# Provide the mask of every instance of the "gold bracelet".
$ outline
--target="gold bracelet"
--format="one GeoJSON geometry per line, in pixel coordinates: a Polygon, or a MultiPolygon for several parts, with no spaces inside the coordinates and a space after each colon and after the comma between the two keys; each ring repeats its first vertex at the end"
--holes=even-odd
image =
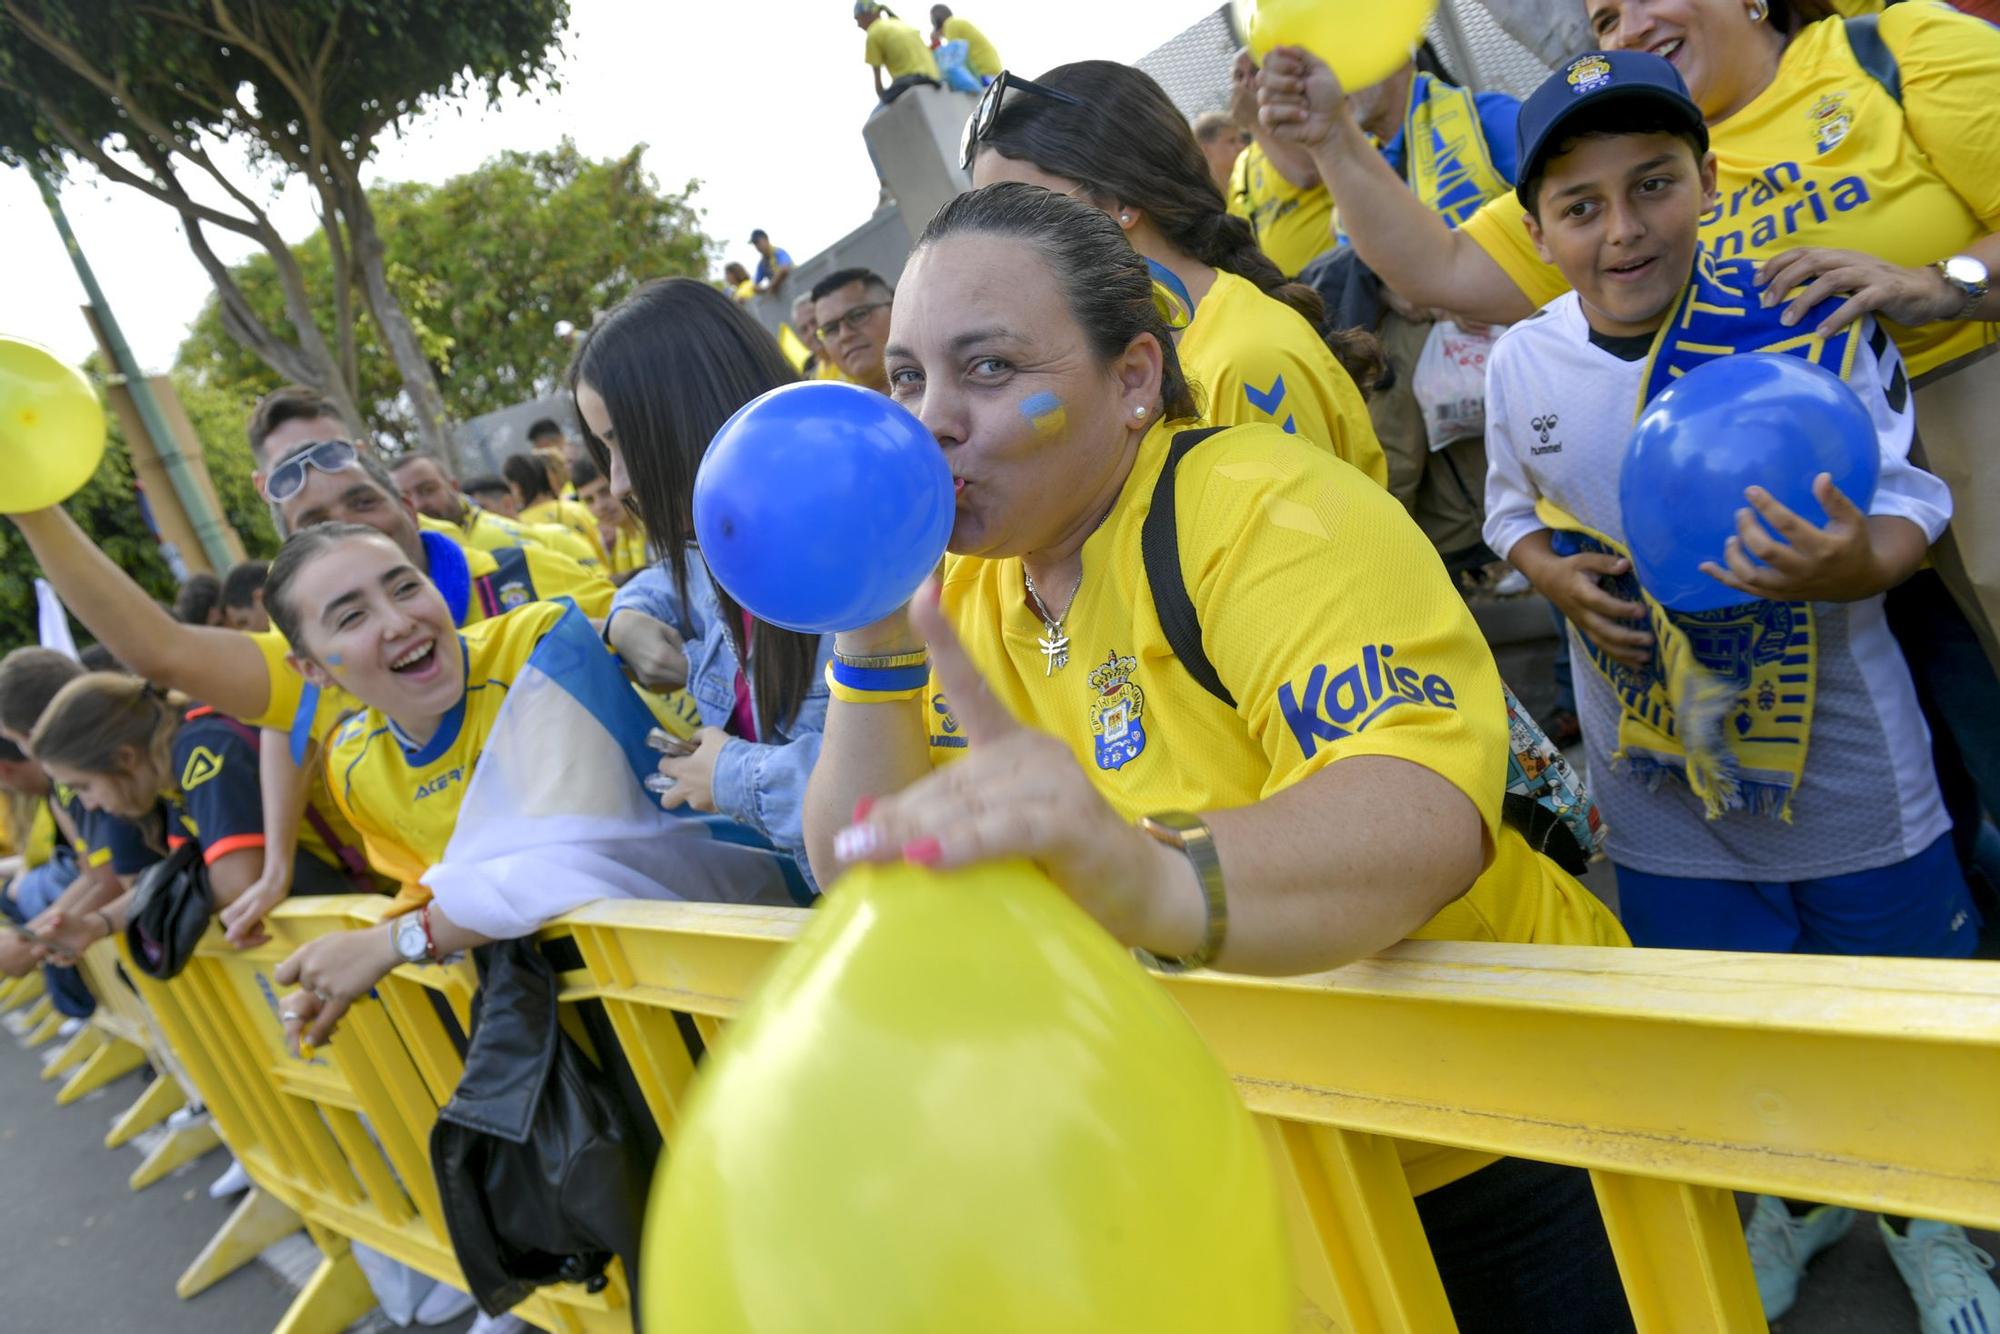
{"type": "Polygon", "coordinates": [[[930,659],[926,648],[903,653],[880,655],[852,655],[840,652],[836,649],[834,657],[844,665],[859,669],[873,670],[905,668],[926,665],[930,659]]]}
{"type": "Polygon", "coordinates": [[[1182,852],[1193,867],[1205,900],[1206,920],[1203,940],[1193,953],[1175,958],[1146,953],[1164,971],[1177,972],[1206,967],[1223,950],[1228,930],[1228,907],[1222,870],[1209,827],[1196,815],[1182,811],[1166,811],[1140,818],[1139,828],[1150,837],[1182,852]]]}

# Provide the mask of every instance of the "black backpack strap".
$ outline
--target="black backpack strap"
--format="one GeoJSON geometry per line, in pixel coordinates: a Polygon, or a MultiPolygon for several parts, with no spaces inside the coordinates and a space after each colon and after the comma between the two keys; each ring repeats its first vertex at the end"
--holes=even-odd
{"type": "Polygon", "coordinates": [[[1186,585],[1180,559],[1175,498],[1177,469],[1182,458],[1197,445],[1224,428],[1214,427],[1177,432],[1174,436],[1153,492],[1150,512],[1142,525],[1142,560],[1159,619],[1171,649],[1192,678],[1209,693],[1233,709],[1237,703],[1221,681],[1203,645],[1199,619],[1186,585]]]}
{"type": "Polygon", "coordinates": [[[1902,88],[1898,61],[1879,31],[1879,14],[1866,14],[1844,20],[1845,34],[1859,66],[1880,84],[1898,104],[1902,104],[1902,88]]]}

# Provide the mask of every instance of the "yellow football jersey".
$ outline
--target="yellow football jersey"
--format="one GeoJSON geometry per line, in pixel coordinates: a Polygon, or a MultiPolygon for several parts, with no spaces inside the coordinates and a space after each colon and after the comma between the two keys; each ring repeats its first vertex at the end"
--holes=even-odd
{"type": "Polygon", "coordinates": [[[1260,145],[1253,142],[1240,153],[1232,172],[1229,211],[1250,221],[1260,247],[1287,276],[1295,276],[1315,257],[1336,247],[1332,232],[1335,214],[1333,198],[1322,183],[1303,188],[1294,185],[1272,166],[1260,145]]]}
{"type": "Polygon", "coordinates": [[[964,40],[967,45],[966,64],[972,73],[988,78],[996,77],[1003,71],[1003,65],[995,47],[979,28],[963,17],[954,16],[946,19],[941,28],[941,34],[945,40],[964,40]]]}
{"type": "Polygon", "coordinates": [[[916,74],[938,80],[939,72],[934,57],[923,37],[913,26],[884,15],[867,28],[864,57],[866,63],[885,70],[890,80],[916,74]]]}
{"type": "Polygon", "coordinates": [[[524,523],[473,505],[468,508],[465,521],[455,524],[419,514],[419,527],[451,538],[464,548],[488,551],[523,545],[540,545],[568,557],[588,569],[597,568],[595,556],[590,547],[567,528],[551,523],[524,523]]]}
{"type": "Polygon", "coordinates": [[[519,516],[522,522],[539,525],[546,524],[560,527],[571,533],[587,547],[598,569],[608,568],[608,558],[603,549],[595,518],[585,506],[575,500],[548,499],[524,508],[519,516]]]}
{"type": "MultiPolygon", "coordinates": [[[[985,681],[1016,718],[1065,741],[1104,798],[1127,820],[1165,810],[1201,811],[1254,804],[1345,758],[1378,754],[1418,763],[1449,781],[1474,803],[1486,828],[1494,858],[1472,888],[1413,934],[1418,938],[1606,945],[1625,944],[1621,928],[1601,903],[1500,821],[1510,747],[1507,710],[1493,656],[1429,543],[1387,491],[1266,425],[1240,426],[1207,439],[1182,460],[1175,488],[1180,558],[1214,666],[1238,703],[1232,710],[1201,687],[1177,661],[1160,624],[1141,556],[1141,529],[1172,434],[1200,424],[1158,424],[1147,436],[1117,505],[1083,548],[1083,581],[1065,624],[1073,645],[1068,666],[1050,676],[1037,643],[1045,628],[1024,602],[1021,561],[947,557],[941,602],[985,681]]],[[[1434,1189],[1492,1160],[1485,1155],[1416,1144],[1400,1145],[1413,1189],[1434,1189]]],[[[968,744],[934,678],[925,708],[934,764],[955,760],[968,744]]]]}
{"type": "MultiPolygon", "coordinates": [[[[1786,47],[1775,80],[1742,110],[1709,128],[1718,167],[1718,200],[1701,218],[1701,242],[1719,258],[1768,258],[1795,247],[1820,246],[1859,251],[1913,268],[1956,254],[2000,227],[2000,122],[1989,99],[2000,82],[2000,29],[1940,4],[1891,5],[1878,18],[1880,36],[1898,61],[1902,104],[1858,64],[1840,18],[1809,23],[1786,47]]],[[[1510,194],[1497,197],[1463,227],[1535,304],[1545,304],[1569,288],[1559,271],[1540,260],[1523,226],[1521,204],[1510,194]]],[[[1914,330],[1884,320],[1915,376],[1994,342],[1995,323],[1939,321],[1914,330]]]]}
{"type": "Polygon", "coordinates": [[[621,520],[617,528],[615,540],[610,553],[612,574],[620,575],[640,570],[650,564],[644,531],[636,520],[627,517],[621,520]]]}
{"type": "Polygon", "coordinates": [[[466,667],[466,694],[433,737],[413,747],[379,711],[363,708],[340,725],[327,745],[324,774],[335,803],[360,834],[371,865],[423,899],[428,894],[411,890],[429,867],[441,859],[456,822],[460,801],[511,682],[544,636],[567,611],[562,605],[542,603],[469,627],[460,636],[466,667]]]}
{"type": "Polygon", "coordinates": [[[1201,300],[1177,346],[1182,366],[1196,387],[1204,418],[1220,426],[1267,422],[1328,449],[1379,484],[1387,486],[1386,461],[1362,395],[1321,336],[1303,316],[1240,276],[1219,271],[1214,285],[1201,300]]]}

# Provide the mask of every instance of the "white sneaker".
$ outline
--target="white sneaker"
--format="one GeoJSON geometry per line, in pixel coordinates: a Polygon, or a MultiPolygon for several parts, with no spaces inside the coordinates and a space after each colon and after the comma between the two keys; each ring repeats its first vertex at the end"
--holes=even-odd
{"type": "Polygon", "coordinates": [[[538,1329],[512,1313],[504,1313],[498,1316],[490,1316],[483,1313],[467,1328],[466,1334],[539,1334],[538,1329]]]}
{"type": "Polygon", "coordinates": [[[476,1303],[471,1296],[445,1283],[440,1282],[417,1304],[411,1322],[421,1326],[441,1325],[456,1320],[475,1308],[476,1303]]]}
{"type": "Polygon", "coordinates": [[[240,1162],[232,1158],[230,1167],[208,1187],[208,1198],[215,1200],[220,1200],[247,1190],[252,1185],[247,1172],[240,1162]]]}

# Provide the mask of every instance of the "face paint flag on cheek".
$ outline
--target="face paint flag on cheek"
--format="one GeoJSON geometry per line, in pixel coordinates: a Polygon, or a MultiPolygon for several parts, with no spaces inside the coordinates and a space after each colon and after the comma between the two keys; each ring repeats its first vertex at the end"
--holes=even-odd
{"type": "Polygon", "coordinates": [[[1060,435],[1067,426],[1066,410],[1062,400],[1052,392],[1043,391],[1024,399],[1020,405],[1020,411],[1041,439],[1049,439],[1060,435]]]}

